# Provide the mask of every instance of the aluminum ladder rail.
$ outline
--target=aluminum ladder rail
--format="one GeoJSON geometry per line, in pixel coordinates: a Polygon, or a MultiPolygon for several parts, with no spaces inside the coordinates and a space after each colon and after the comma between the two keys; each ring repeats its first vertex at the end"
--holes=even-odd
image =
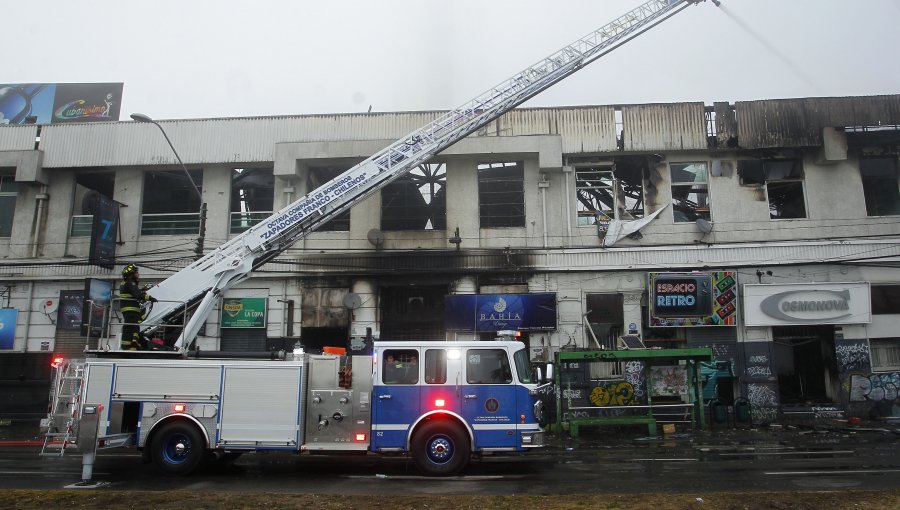
{"type": "MultiPolygon", "coordinates": [[[[409,134],[269,217],[173,275],[148,292],[161,301],[199,303],[176,343],[175,348],[185,348],[195,337],[213,306],[215,295],[246,279],[252,270],[269,261],[311,231],[431,158],[443,150],[525,101],[691,5],[706,0],[651,0],[559,50],[457,108],[442,115],[427,125],[409,134]]],[[[157,306],[144,322],[145,326],[162,325],[175,311],[167,306],[157,306]]]]}
{"type": "Polygon", "coordinates": [[[68,447],[74,445],[78,433],[78,429],[84,385],[84,376],[85,366],[83,362],[65,362],[60,366],[56,367],[56,374],[50,397],[51,402],[48,416],[45,422],[47,428],[40,456],[62,457],[68,447]]]}

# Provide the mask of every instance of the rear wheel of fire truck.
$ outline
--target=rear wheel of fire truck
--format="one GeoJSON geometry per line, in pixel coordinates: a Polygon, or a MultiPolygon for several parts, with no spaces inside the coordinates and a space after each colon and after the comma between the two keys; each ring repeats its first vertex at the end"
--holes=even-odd
{"type": "Polygon", "coordinates": [[[174,421],[164,425],[154,436],[151,445],[151,458],[159,470],[168,475],[187,475],[194,471],[203,462],[205,451],[205,443],[202,435],[196,426],[182,421],[174,421]]]}
{"type": "Polygon", "coordinates": [[[413,437],[411,448],[412,457],[417,467],[425,474],[435,476],[452,476],[458,474],[468,463],[471,451],[468,438],[458,425],[439,421],[432,421],[424,425],[413,437]]]}

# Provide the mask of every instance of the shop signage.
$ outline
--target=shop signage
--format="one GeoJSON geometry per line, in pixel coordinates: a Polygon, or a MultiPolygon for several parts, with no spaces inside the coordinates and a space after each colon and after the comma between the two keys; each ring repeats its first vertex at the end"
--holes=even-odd
{"type": "Polygon", "coordinates": [[[744,286],[744,305],[745,321],[747,326],[806,325],[817,324],[855,324],[871,322],[871,295],[868,283],[814,283],[812,284],[770,285],[749,284],[744,286]]]}
{"type": "Polygon", "coordinates": [[[0,124],[27,124],[33,122],[40,124],[78,123],[89,122],[118,121],[123,93],[123,83],[30,83],[28,84],[0,84],[0,124]]]}
{"type": "Polygon", "coordinates": [[[221,328],[266,328],[266,312],[267,298],[242,298],[234,299],[224,299],[222,310],[221,323],[221,328]]]}
{"type": "Polygon", "coordinates": [[[0,309],[0,350],[12,350],[14,347],[15,334],[18,310],[11,308],[0,309]]]}
{"type": "Polygon", "coordinates": [[[649,273],[649,327],[734,326],[736,318],[737,283],[735,272],[724,271],[704,273],[695,272],[689,273],[649,273]]]}
{"type": "Polygon", "coordinates": [[[83,320],[84,290],[61,290],[57,312],[57,330],[72,330],[76,331],[80,330],[83,320]]]}
{"type": "Polygon", "coordinates": [[[95,201],[89,253],[89,263],[109,269],[115,266],[116,243],[118,230],[119,204],[110,198],[98,194],[95,201]]]}
{"type": "Polygon", "coordinates": [[[538,293],[534,294],[499,294],[453,295],[445,296],[445,322],[448,330],[456,331],[495,332],[505,330],[532,331],[551,331],[556,329],[556,295],[552,293],[538,293]]]}

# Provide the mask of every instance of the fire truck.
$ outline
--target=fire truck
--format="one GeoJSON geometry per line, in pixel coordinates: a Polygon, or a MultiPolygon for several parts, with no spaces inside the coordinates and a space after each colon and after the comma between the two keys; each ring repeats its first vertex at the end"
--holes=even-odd
{"type": "Polygon", "coordinates": [[[400,453],[410,455],[419,469],[427,475],[454,475],[464,469],[471,457],[491,452],[522,452],[544,445],[543,409],[539,395],[550,384],[552,367],[532,370],[524,344],[514,341],[474,342],[456,341],[427,342],[371,341],[360,352],[284,352],[267,359],[202,352],[191,347],[218,297],[322,224],[526,100],[686,8],[705,0],[651,0],[574,42],[382,150],[154,286],[148,292],[158,301],[142,323],[148,334],[177,322],[181,329],[171,351],[89,351],[84,362],[57,361],[43,455],[59,455],[75,447],[83,454],[83,480],[90,481],[97,450],[132,445],[166,474],[190,474],[210,458],[229,458],[255,451],[400,453]]]}

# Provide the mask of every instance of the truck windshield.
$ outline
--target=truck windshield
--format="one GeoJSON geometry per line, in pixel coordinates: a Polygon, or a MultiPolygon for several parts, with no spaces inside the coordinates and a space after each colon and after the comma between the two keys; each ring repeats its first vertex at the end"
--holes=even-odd
{"type": "Polygon", "coordinates": [[[528,357],[527,349],[523,349],[514,353],[514,360],[518,377],[520,382],[526,384],[530,384],[534,383],[534,379],[532,373],[528,357]]]}

